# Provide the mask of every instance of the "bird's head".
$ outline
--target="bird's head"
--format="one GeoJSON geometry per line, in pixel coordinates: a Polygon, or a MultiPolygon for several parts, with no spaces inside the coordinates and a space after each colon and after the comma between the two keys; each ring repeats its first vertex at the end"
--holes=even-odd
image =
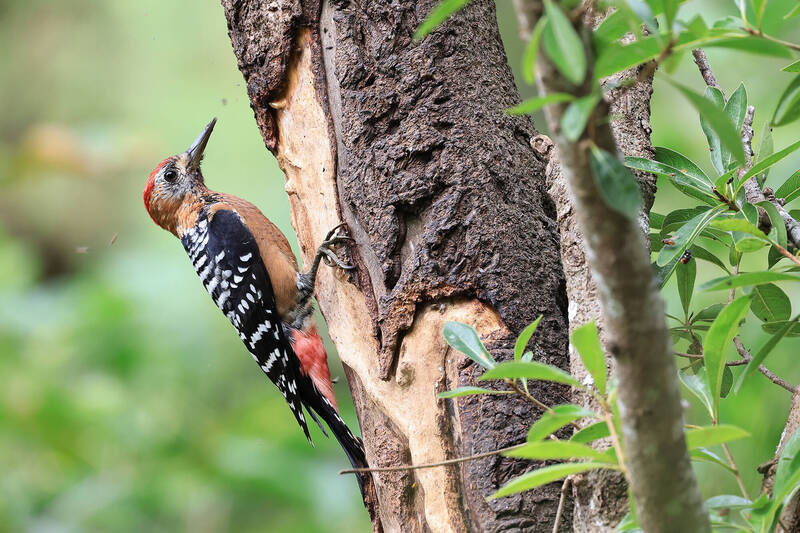
{"type": "Polygon", "coordinates": [[[201,168],[201,163],[204,151],[216,122],[214,117],[192,144],[187,151],[167,158],[160,163],[150,174],[143,192],[143,198],[146,209],[154,222],[163,228],[175,233],[180,224],[181,208],[189,207],[193,200],[199,201],[200,196],[205,189],[201,168]]]}

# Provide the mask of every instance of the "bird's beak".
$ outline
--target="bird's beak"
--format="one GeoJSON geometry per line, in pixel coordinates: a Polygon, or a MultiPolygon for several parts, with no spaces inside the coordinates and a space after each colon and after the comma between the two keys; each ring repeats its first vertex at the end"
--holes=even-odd
{"type": "Polygon", "coordinates": [[[186,153],[189,157],[189,168],[199,168],[203,153],[218,118],[214,117],[189,148],[186,153]]]}

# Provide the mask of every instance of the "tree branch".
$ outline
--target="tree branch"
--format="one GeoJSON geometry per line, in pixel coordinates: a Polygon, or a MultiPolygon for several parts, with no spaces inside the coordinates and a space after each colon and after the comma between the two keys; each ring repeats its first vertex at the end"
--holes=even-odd
{"type": "MultiPolygon", "coordinates": [[[[566,108],[565,104],[550,105],[545,110],[558,152],[561,168],[573,196],[575,212],[585,239],[588,260],[597,281],[610,351],[615,359],[627,465],[640,524],[648,532],[684,531],[710,531],[709,524],[691,467],[683,433],[683,419],[676,367],[664,314],[664,304],[657,289],[647,249],[644,244],[640,228],[635,222],[612,209],[603,201],[589,164],[589,148],[593,144],[614,154],[618,152],[609,123],[608,104],[601,102],[589,122],[595,126],[574,143],[560,133],[560,120],[566,108]]],[[[592,89],[589,81],[577,89],[563,79],[545,57],[539,57],[538,82],[541,93],[568,92],[579,98],[588,95],[592,89]]],[[[588,42],[588,28],[579,24],[579,29],[588,42]]],[[[591,57],[591,47],[587,45],[585,51],[591,57]]]]}

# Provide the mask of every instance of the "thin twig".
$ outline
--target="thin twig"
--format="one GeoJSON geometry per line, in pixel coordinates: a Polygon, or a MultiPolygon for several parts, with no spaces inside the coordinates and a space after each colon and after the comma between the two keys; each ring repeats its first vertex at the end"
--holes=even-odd
{"type": "Polygon", "coordinates": [[[558,533],[558,530],[563,511],[569,485],[570,485],[572,480],[572,476],[568,476],[570,477],[565,478],[562,484],[559,502],[552,532],[554,533],[558,533]]]}
{"type": "Polygon", "coordinates": [[[519,444],[500,449],[468,456],[455,458],[433,463],[427,463],[416,465],[404,465],[387,467],[359,468],[346,469],[339,472],[339,474],[375,472],[390,472],[423,469],[450,465],[468,461],[481,459],[514,450],[526,445],[526,443],[519,444]]]}
{"type": "Polygon", "coordinates": [[[701,75],[708,86],[716,88],[722,92],[722,89],[714,75],[704,51],[701,49],[693,49],[692,53],[701,75]]]}
{"type": "Polygon", "coordinates": [[[754,29],[750,27],[743,28],[743,30],[750,34],[754,36],[760,37],[765,39],[782,45],[786,47],[796,51],[800,51],[800,45],[764,34],[761,30],[754,29]]]}
{"type": "MultiPolygon", "coordinates": [[[[682,352],[674,352],[674,355],[681,357],[692,359],[704,359],[703,355],[694,354],[690,354],[682,352]]],[[[725,366],[742,366],[747,364],[747,360],[739,359],[741,360],[730,361],[726,361],[725,366]]]]}
{"type": "Polygon", "coordinates": [[[744,498],[749,500],[750,499],[742,477],[740,472],[726,443],[722,443],[722,447],[734,475],[736,479],[741,492],[744,498]]]}
{"type": "MultiPolygon", "coordinates": [[[[797,392],[797,388],[784,380],[768,369],[764,365],[760,365],[759,370],[762,374],[775,384],[785,389],[793,394],[797,392]]],[[[733,340],[738,352],[742,358],[748,362],[752,361],[752,356],[737,335],[733,340]]]]}
{"type": "MultiPolygon", "coordinates": [[[[761,189],[757,181],[758,177],[754,176],[744,184],[746,197],[749,203],[756,203],[763,200],[770,201],[777,209],[786,226],[788,238],[796,248],[800,248],[800,223],[789,214],[770,188],[761,189]]],[[[722,90],[714,75],[703,49],[696,49],[692,51],[696,63],[704,80],[710,86],[722,90]]],[[[752,114],[748,126],[746,114],[742,137],[749,168],[752,162],[752,114]]],[[[800,46],[778,40],[762,34],[758,31],[751,28],[744,28],[750,33],[800,50],[800,46]]],[[[781,246],[776,246],[779,252],[800,266],[800,260],[781,246]]],[[[765,211],[759,208],[759,225],[768,228],[767,222],[769,218],[765,211]]],[[[738,206],[732,201],[727,199],[716,190],[712,189],[722,201],[728,204],[733,210],[738,211],[738,206]]],[[[744,174],[741,170],[739,176],[744,174]]],[[[748,107],[748,115],[751,107],[748,107]]]]}
{"type": "MultiPolygon", "coordinates": [[[[737,173],[739,180],[752,168],[754,152],[752,147],[753,133],[754,106],[747,106],[742,128],[741,133],[741,137],[745,155],[745,165],[739,168],[737,173]]],[[[754,175],[744,182],[743,186],[745,193],[745,197],[748,202],[754,205],[766,200],[765,196],[758,181],[758,175],[754,175]]],[[[769,233],[772,225],[768,213],[762,208],[758,206],[758,227],[765,233],[769,233]]]]}

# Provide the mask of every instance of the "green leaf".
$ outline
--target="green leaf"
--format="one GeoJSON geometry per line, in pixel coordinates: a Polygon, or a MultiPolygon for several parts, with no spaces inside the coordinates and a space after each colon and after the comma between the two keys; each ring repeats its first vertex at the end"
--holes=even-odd
{"type": "Polygon", "coordinates": [[[542,318],[542,314],[537,319],[525,328],[520,334],[515,342],[514,355],[514,359],[519,362],[527,345],[531,337],[536,330],[542,318]]]}
{"type": "MultiPolygon", "coordinates": [[[[792,321],[778,321],[780,322],[764,323],[762,325],[762,330],[769,334],[775,334],[780,332],[783,328],[787,326],[787,322],[791,324],[792,321]]],[[[800,324],[793,324],[789,330],[785,334],[785,336],[790,337],[795,337],[800,336],[800,324]]]]}
{"type": "Polygon", "coordinates": [[[725,231],[728,231],[744,233],[751,235],[765,241],[768,241],[767,237],[759,228],[749,221],[742,218],[726,218],[713,221],[711,225],[715,228],[725,231]]]}
{"type": "Polygon", "coordinates": [[[708,251],[704,248],[699,246],[696,243],[692,245],[692,254],[695,259],[699,260],[703,260],[714,264],[722,269],[727,272],[729,272],[728,268],[725,265],[716,255],[708,251]]]}
{"type": "Polygon", "coordinates": [[[775,193],[776,197],[785,199],[787,203],[795,199],[800,196],[800,171],[797,171],[789,177],[783,185],[781,185],[775,193]]]}
{"type": "Polygon", "coordinates": [[[475,330],[471,327],[462,323],[448,321],[445,325],[444,330],[444,337],[447,343],[453,348],[465,354],[471,359],[483,367],[489,369],[493,368],[497,363],[484,346],[475,330]]]}
{"type": "Polygon", "coordinates": [[[778,501],[782,500],[792,488],[790,480],[800,472],[800,430],[796,430],[785,444],[780,456],[777,466],[774,480],[773,491],[774,499],[778,501]]]}
{"type": "Polygon", "coordinates": [[[532,113],[551,103],[561,102],[565,102],[574,100],[574,96],[564,93],[550,93],[544,96],[531,98],[513,107],[506,109],[505,112],[510,115],[523,115],[532,113]]]}
{"type": "Polygon", "coordinates": [[[799,4],[792,9],[784,16],[784,20],[798,16],[800,16],[800,4],[799,4]]]}
{"type": "Polygon", "coordinates": [[[757,27],[760,28],[761,26],[764,10],[766,6],[767,0],[751,0],[751,4],[753,8],[753,12],[755,13],[756,17],[757,27]]]}
{"type": "MultiPolygon", "coordinates": [[[[739,86],[730,97],[725,105],[724,110],[729,119],[736,129],[737,132],[741,132],[745,115],[747,103],[747,95],[744,85],[740,84],[739,86]]],[[[733,162],[730,152],[723,151],[723,168],[727,168],[733,162]]]]}
{"type": "Polygon", "coordinates": [[[663,266],[680,257],[686,249],[702,231],[702,230],[712,222],[716,216],[726,209],[726,206],[721,204],[716,207],[698,215],[687,222],[675,233],[672,239],[675,244],[672,246],[665,246],[660,252],[656,261],[658,266],[663,266]]]}
{"type": "Polygon", "coordinates": [[[790,319],[791,311],[791,303],[789,298],[784,291],[777,286],[771,283],[767,283],[753,287],[751,309],[754,315],[764,322],[772,322],[786,320],[790,319]]]}
{"type": "Polygon", "coordinates": [[[798,60],[783,68],[782,71],[787,72],[800,72],[800,60],[798,60]]]}
{"type": "Polygon", "coordinates": [[[488,498],[494,499],[514,494],[532,489],[564,478],[570,475],[591,470],[605,468],[609,468],[609,463],[604,463],[585,462],[583,463],[564,463],[547,466],[540,469],[536,469],[513,479],[504,485],[497,491],[488,498]]]}
{"type": "Polygon", "coordinates": [[[800,74],[794,78],[794,79],[787,87],[779,99],[776,109],[773,115],[772,122],[773,126],[782,126],[790,123],[800,117],[800,74]]]}
{"type": "Polygon", "coordinates": [[[727,290],[735,288],[774,282],[781,281],[800,281],[800,276],[786,273],[765,271],[743,273],[735,275],[722,277],[711,280],[697,287],[699,291],[706,291],[727,290]]]}
{"type": "Polygon", "coordinates": [[[676,151],[663,147],[656,147],[654,159],[657,161],[678,169],[683,173],[697,180],[698,183],[709,187],[713,185],[712,181],[700,167],[684,155],[676,151]]]}
{"type": "Polygon", "coordinates": [[[763,520],[771,532],[775,518],[791,495],[795,493],[800,483],[800,430],[796,430],[785,445],[779,459],[774,480],[773,495],[763,520]]]}
{"type": "Polygon", "coordinates": [[[578,352],[584,366],[592,377],[595,385],[600,395],[605,397],[606,391],[606,372],[607,372],[603,350],[595,323],[593,321],[576,328],[573,332],[571,338],[571,342],[578,352]]]}
{"type": "Polygon", "coordinates": [[[675,17],[677,13],[680,2],[677,0],[662,0],[661,3],[663,6],[667,29],[668,32],[671,31],[675,17]]]}
{"type": "Polygon", "coordinates": [[[655,229],[660,229],[663,223],[665,216],[653,211],[651,211],[649,215],[649,224],[650,228],[655,229]]]}
{"type": "Polygon", "coordinates": [[[549,365],[533,361],[530,362],[518,361],[512,362],[503,362],[499,363],[493,368],[484,373],[479,379],[481,380],[498,379],[533,379],[556,382],[574,386],[578,388],[583,389],[582,385],[572,376],[559,368],[549,365]]]}
{"type": "Polygon", "coordinates": [[[786,58],[792,58],[791,52],[784,45],[759,37],[739,34],[737,35],[731,35],[728,37],[711,39],[708,43],[703,44],[703,48],[712,48],[717,47],[738,50],[758,55],[772,56],[786,58]]]}
{"type": "Polygon", "coordinates": [[[736,390],[737,394],[746,377],[755,372],[772,350],[781,340],[787,336],[798,321],[799,315],[790,320],[782,321],[780,329],[772,335],[769,339],[756,354],[747,365],[740,375],[736,385],[736,390]]]}
{"type": "Polygon", "coordinates": [[[713,205],[717,205],[718,201],[712,192],[711,186],[680,170],[660,162],[640,157],[630,156],[625,158],[625,165],[630,168],[641,171],[648,172],[665,177],[679,190],[687,195],[713,205]]]}
{"type": "Polygon", "coordinates": [[[469,0],[441,0],[434,8],[429,15],[425,18],[416,31],[413,38],[416,41],[421,40],[447,19],[466,5],[469,0]]]}
{"type": "MultiPolygon", "coordinates": [[[[706,368],[706,379],[714,404],[714,419],[719,421],[719,400],[721,395],[723,374],[726,360],[725,355],[734,337],[738,332],[739,324],[746,315],[750,305],[750,296],[743,296],[736,299],[723,309],[714,321],[706,336],[703,346],[704,361],[706,368]]],[[[707,446],[701,442],[700,446],[707,446]]]]}
{"type": "Polygon", "coordinates": [[[570,440],[574,442],[583,443],[587,443],[610,436],[610,432],[607,423],[603,421],[600,421],[587,426],[574,433],[570,440]]]}
{"type": "Polygon", "coordinates": [[[685,314],[688,316],[689,309],[693,293],[696,274],[696,261],[690,261],[685,264],[680,264],[676,266],[676,271],[679,295],[685,314]]]}
{"type": "MultiPolygon", "coordinates": [[[[722,148],[728,150],[740,166],[745,164],[744,150],[741,137],[728,116],[717,104],[706,97],[702,96],[685,86],[675,83],[674,85],[686,98],[699,113],[701,118],[716,135],[719,139],[722,148]]],[[[721,173],[725,171],[724,167],[717,169],[721,173]]]]}
{"type": "Polygon", "coordinates": [[[779,261],[785,257],[778,250],[775,246],[771,246],[768,255],[768,269],[772,269],[779,261]]]}
{"type": "Polygon", "coordinates": [[[692,460],[711,463],[721,466],[730,472],[735,474],[735,471],[730,467],[728,463],[716,454],[702,447],[690,451],[690,455],[692,460]]]}
{"type": "MultiPolygon", "coordinates": [[[[690,32],[681,33],[672,49],[673,54],[699,47],[717,47],[730,48],[760,55],[783,57],[791,57],[791,52],[781,45],[761,38],[740,34],[741,20],[734,29],[737,33],[733,33],[728,29],[718,30],[710,30],[707,35],[699,37],[690,32]]],[[[596,80],[607,77],[615,73],[654,59],[662,53],[664,42],[663,35],[655,35],[635,40],[629,43],[615,42],[610,42],[601,48],[596,63],[594,76],[596,80]]]]}
{"type": "Polygon", "coordinates": [[[532,442],[541,440],[547,437],[565,425],[580,419],[589,417],[598,419],[598,415],[594,412],[581,406],[572,404],[565,404],[553,407],[550,411],[546,411],[542,415],[530,428],[527,438],[528,442],[532,442]]]}
{"type": "MultiPolygon", "coordinates": [[[[707,119],[706,119],[701,112],[700,117],[701,127],[707,139],[712,163],[717,173],[724,173],[726,169],[724,162],[724,158],[725,152],[731,154],[722,147],[720,136],[716,132],[707,119]]],[[[706,87],[704,97],[712,102],[718,108],[723,108],[724,104],[724,97],[721,91],[714,87],[706,87]]]]}
{"type": "Polygon", "coordinates": [[[800,141],[797,141],[784,149],[771,155],[763,160],[755,164],[739,181],[739,188],[748,179],[753,176],[760,174],[774,165],[795,151],[800,147],[800,141]]]}
{"type": "Polygon", "coordinates": [[[726,365],[724,368],[723,372],[720,396],[722,398],[726,398],[729,394],[732,388],[734,379],[733,377],[733,373],[730,367],[726,365]]]}
{"type": "Polygon", "coordinates": [[[582,42],[571,23],[560,7],[555,4],[550,0],[545,0],[544,4],[548,22],[543,33],[545,51],[555,66],[564,77],[574,85],[578,85],[583,82],[586,72],[586,59],[582,42]]]}
{"type": "Polygon", "coordinates": [[[595,47],[600,50],[606,45],[612,43],[629,31],[629,27],[628,18],[629,14],[623,10],[615,10],[605,18],[594,30],[592,36],[595,43],[595,47]]]}
{"type": "Polygon", "coordinates": [[[776,207],[770,202],[765,200],[755,204],[759,207],[765,210],[770,220],[772,228],[769,235],[780,245],[785,248],[787,245],[787,233],[785,224],[776,207]]]}
{"type": "Polygon", "coordinates": [[[542,34],[546,24],[546,17],[541,17],[537,22],[532,32],[524,53],[523,58],[522,70],[525,81],[530,85],[535,84],[535,71],[540,43],[542,34]]]}
{"type": "Polygon", "coordinates": [[[654,33],[658,33],[658,26],[654,16],[653,12],[648,4],[642,0],[626,0],[627,5],[630,9],[647,27],[650,32],[654,33]]]}
{"type": "Polygon", "coordinates": [[[570,441],[556,440],[545,441],[529,442],[519,448],[504,453],[505,456],[537,460],[572,459],[592,459],[601,462],[611,462],[611,458],[605,453],[594,449],[584,444],[570,441]]]}
{"type": "Polygon", "coordinates": [[[686,434],[687,444],[689,450],[720,444],[751,436],[748,432],[738,427],[730,425],[715,425],[698,428],[688,430],[686,434]]]}
{"type": "MultiPolygon", "coordinates": [[[[760,161],[765,159],[774,153],[774,148],[772,132],[772,128],[769,121],[765,121],[765,122],[761,129],[759,136],[758,152],[755,157],[755,161],[760,161]]],[[[766,179],[769,174],[769,169],[766,169],[761,180],[762,184],[766,179]]]]}
{"type": "Polygon", "coordinates": [[[700,214],[708,212],[710,208],[707,206],[698,206],[693,208],[677,209],[668,213],[665,217],[661,227],[661,234],[663,237],[667,237],[675,231],[700,214]]]}
{"type": "Polygon", "coordinates": [[[697,313],[692,317],[692,322],[705,321],[713,321],[719,313],[726,305],[722,303],[717,303],[706,307],[697,313]]]}
{"type": "Polygon", "coordinates": [[[479,387],[469,386],[465,386],[450,390],[441,392],[437,394],[437,398],[451,398],[471,395],[488,394],[515,394],[515,391],[503,390],[496,390],[484,389],[479,387]]]}
{"type": "Polygon", "coordinates": [[[637,220],[641,205],[641,195],[638,184],[628,169],[612,154],[594,145],[592,145],[590,155],[590,163],[594,177],[604,200],[609,207],[632,220],[637,220]]]}
{"type": "Polygon", "coordinates": [[[714,417],[714,411],[712,395],[705,377],[705,370],[701,368],[694,374],[690,374],[685,371],[679,371],[678,375],[681,382],[687,389],[699,399],[708,412],[710,417],[714,417]]]}
{"type": "Polygon", "coordinates": [[[708,509],[739,509],[748,508],[752,505],[752,501],[743,497],[734,495],[720,495],[707,499],[704,506],[708,509]]]}
{"type": "Polygon", "coordinates": [[[561,126],[562,132],[567,139],[573,142],[577,141],[584,131],[589,118],[601,98],[600,94],[592,94],[576,100],[569,104],[564,113],[561,120],[561,126]]]}

